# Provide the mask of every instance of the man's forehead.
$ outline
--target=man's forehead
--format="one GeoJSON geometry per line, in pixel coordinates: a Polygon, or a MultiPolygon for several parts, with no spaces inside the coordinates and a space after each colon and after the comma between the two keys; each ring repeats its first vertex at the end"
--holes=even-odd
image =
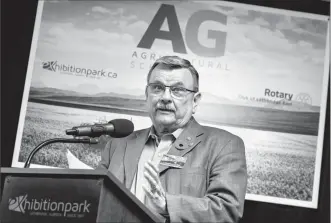
{"type": "Polygon", "coordinates": [[[178,68],[172,69],[167,67],[165,70],[163,67],[161,67],[157,66],[152,72],[150,78],[150,80],[157,80],[181,82],[185,83],[186,82],[191,83],[191,81],[193,85],[193,78],[191,72],[186,68],[178,68]]]}

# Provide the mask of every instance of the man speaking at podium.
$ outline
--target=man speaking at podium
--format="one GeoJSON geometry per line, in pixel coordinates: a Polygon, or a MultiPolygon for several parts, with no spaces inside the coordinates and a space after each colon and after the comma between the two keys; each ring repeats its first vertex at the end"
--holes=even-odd
{"type": "Polygon", "coordinates": [[[242,217],[247,183],[247,174],[244,143],[241,138],[224,130],[200,125],[192,116],[197,110],[201,97],[199,90],[199,76],[197,71],[187,60],[174,56],[165,56],[155,62],[148,73],[146,90],[145,91],[149,115],[153,123],[152,127],[134,132],[126,138],[112,139],[108,142],[102,155],[100,166],[109,170],[142,202],[153,212],[169,222],[237,222],[242,217]]]}

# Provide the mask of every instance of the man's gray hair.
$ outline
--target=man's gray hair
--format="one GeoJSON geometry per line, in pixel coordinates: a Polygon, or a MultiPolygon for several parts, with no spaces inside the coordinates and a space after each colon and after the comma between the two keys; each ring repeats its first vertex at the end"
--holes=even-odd
{"type": "Polygon", "coordinates": [[[191,73],[194,81],[194,89],[192,90],[199,91],[199,75],[195,68],[193,66],[188,60],[181,58],[177,56],[163,56],[155,61],[155,63],[154,63],[149,71],[147,78],[147,83],[148,83],[152,72],[155,68],[157,66],[160,64],[161,64],[172,70],[173,69],[179,69],[184,68],[188,69],[191,73]]]}

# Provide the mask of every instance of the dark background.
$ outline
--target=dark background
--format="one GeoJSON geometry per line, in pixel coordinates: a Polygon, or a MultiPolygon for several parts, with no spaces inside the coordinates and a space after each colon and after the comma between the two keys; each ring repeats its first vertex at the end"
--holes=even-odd
{"type": "MultiPolygon", "coordinates": [[[[33,32],[35,18],[37,7],[37,0],[1,0],[1,167],[10,167],[13,153],[17,128],[23,93],[33,32]]],[[[322,168],[320,181],[319,200],[318,209],[312,209],[273,204],[251,201],[246,201],[245,206],[244,216],[241,223],[293,223],[297,222],[304,223],[312,223],[310,222],[325,223],[330,222],[330,85],[329,83],[324,143],[322,162],[322,168]]],[[[330,15],[330,3],[326,1],[316,0],[270,0],[262,1],[243,0],[238,2],[271,7],[325,15],[330,15]]]]}

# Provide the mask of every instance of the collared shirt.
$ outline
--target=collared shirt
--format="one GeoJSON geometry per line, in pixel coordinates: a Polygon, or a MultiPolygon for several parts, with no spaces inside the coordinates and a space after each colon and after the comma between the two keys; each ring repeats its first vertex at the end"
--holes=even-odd
{"type": "Polygon", "coordinates": [[[147,161],[151,160],[157,167],[160,162],[164,154],[167,154],[171,147],[173,143],[179,136],[182,133],[183,129],[178,129],[172,133],[166,134],[161,137],[157,137],[155,133],[154,127],[151,127],[148,137],[138,163],[138,167],[131,187],[131,191],[141,202],[145,203],[145,192],[141,185],[145,184],[148,188],[148,183],[144,176],[144,166],[147,161]]]}

